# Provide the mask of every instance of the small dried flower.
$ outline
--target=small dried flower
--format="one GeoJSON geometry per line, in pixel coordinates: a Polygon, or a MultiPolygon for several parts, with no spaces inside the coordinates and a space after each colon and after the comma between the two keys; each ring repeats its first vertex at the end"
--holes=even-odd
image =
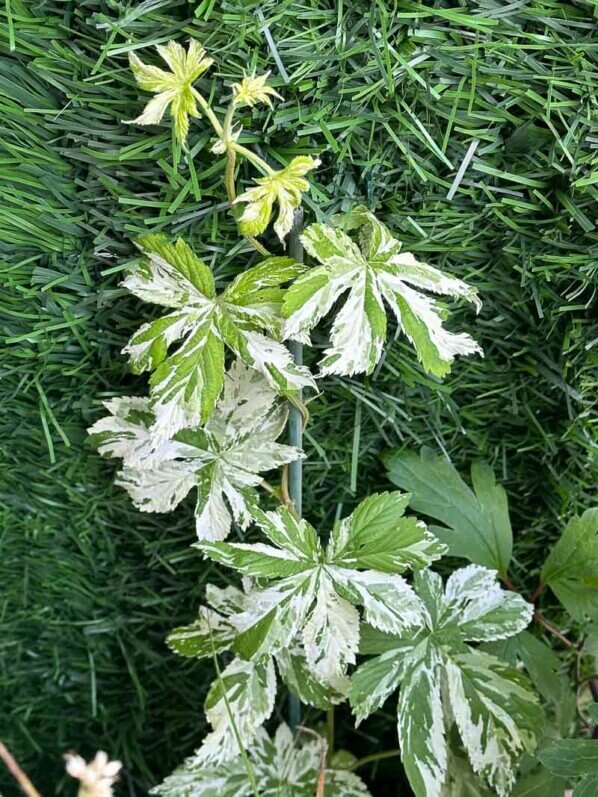
{"type": "Polygon", "coordinates": [[[78,797],[113,797],[112,787],[118,778],[122,765],[121,761],[110,761],[107,754],[102,751],[98,751],[94,759],[88,763],[79,755],[69,754],[65,755],[67,773],[80,781],[78,797]]]}

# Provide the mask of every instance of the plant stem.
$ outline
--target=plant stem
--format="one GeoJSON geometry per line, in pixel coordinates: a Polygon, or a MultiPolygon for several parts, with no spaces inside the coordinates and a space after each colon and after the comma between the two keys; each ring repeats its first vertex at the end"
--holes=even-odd
{"type": "Polygon", "coordinates": [[[358,760],[351,766],[351,770],[353,770],[376,761],[398,756],[400,755],[400,749],[395,749],[373,754],[364,757],[358,760]]]}
{"type": "Polygon", "coordinates": [[[42,797],[33,785],[28,777],[18,764],[12,755],[2,742],[0,742],[0,757],[4,762],[8,770],[18,783],[24,793],[30,797],[42,797]]]}
{"type": "Polygon", "coordinates": [[[241,739],[231,707],[226,693],[226,689],[222,679],[222,675],[217,656],[213,651],[213,659],[215,666],[217,677],[222,690],[222,695],[228,715],[230,720],[240,753],[242,759],[255,797],[260,797],[253,768],[241,739]]]}
{"type": "Polygon", "coordinates": [[[330,766],[334,752],[335,726],[335,719],[334,708],[327,709],[327,764],[330,766]]]}
{"type": "MultiPolygon", "coordinates": [[[[229,145],[226,150],[227,161],[225,175],[225,183],[228,199],[230,203],[233,216],[236,216],[235,211],[236,189],[234,176],[236,160],[236,151],[229,145]]],[[[223,131],[223,141],[229,141],[232,134],[234,112],[236,107],[233,100],[229,105],[225,119],[223,131]]],[[[264,256],[270,256],[269,252],[258,240],[251,236],[244,236],[254,249],[264,256]]]]}
{"type": "MultiPolygon", "coordinates": [[[[556,637],[568,648],[579,653],[579,647],[568,639],[564,634],[547,620],[538,608],[534,614],[535,621],[556,637]]],[[[501,578],[509,590],[519,592],[517,587],[506,574],[502,574],[501,578]]],[[[541,592],[544,586],[541,582],[530,597],[530,603],[535,603],[541,592]]]]}
{"type": "Polygon", "coordinates": [[[539,610],[535,610],[534,619],[547,630],[561,641],[563,645],[572,650],[578,651],[578,646],[572,642],[558,629],[549,622],[539,610]]]}
{"type": "Polygon", "coordinates": [[[206,116],[211,123],[218,137],[222,139],[224,138],[224,130],[217,117],[204,97],[197,91],[193,88],[193,93],[195,98],[206,116]]]}
{"type": "Polygon", "coordinates": [[[271,168],[267,162],[246,147],[235,142],[231,142],[229,147],[236,152],[242,155],[250,161],[268,176],[274,173],[274,169],[271,168]]]}

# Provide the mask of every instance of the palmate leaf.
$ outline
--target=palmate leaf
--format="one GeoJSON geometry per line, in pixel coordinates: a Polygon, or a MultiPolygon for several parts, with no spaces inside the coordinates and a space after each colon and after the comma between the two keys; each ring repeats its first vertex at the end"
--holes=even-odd
{"type": "Polygon", "coordinates": [[[213,64],[213,59],[207,57],[203,48],[197,40],[190,39],[186,53],[182,46],[173,40],[166,45],[158,45],[156,49],[172,71],[168,71],[143,63],[135,53],[129,53],[129,63],[137,82],[142,89],[157,95],[149,102],[140,116],[128,123],[144,125],[159,124],[169,106],[174,123],[175,138],[181,143],[185,141],[189,127],[189,117],[200,117],[197,102],[198,95],[192,84],[213,64]]]}
{"type": "Polygon", "coordinates": [[[123,281],[123,286],[143,300],[171,308],[171,312],[155,321],[142,325],[123,350],[130,358],[133,369],[137,372],[151,370],[150,390],[156,433],[168,438],[183,428],[192,428],[208,419],[222,390],[224,374],[225,349],[229,349],[248,366],[262,373],[275,390],[285,395],[315,384],[308,370],[295,365],[287,348],[275,339],[280,333],[280,311],[284,292],[281,285],[298,275],[304,267],[289,258],[272,257],[240,274],[217,296],[212,270],[180,238],[173,244],[163,235],[147,235],[137,242],[146,257],[141,266],[123,281]],[[169,349],[177,342],[181,345],[169,355],[169,349]]]}
{"type": "Polygon", "coordinates": [[[533,607],[516,594],[502,590],[496,581],[496,572],[474,565],[454,571],[443,588],[441,577],[428,570],[415,573],[415,584],[423,624],[419,627],[406,627],[403,632],[385,637],[378,632],[370,636],[364,649],[381,654],[358,667],[351,680],[349,698],[358,721],[378,709],[399,685],[398,732],[404,767],[417,797],[441,797],[447,773],[447,733],[451,723],[455,724],[474,771],[486,780],[500,797],[508,794],[514,782],[517,763],[522,753],[532,751],[542,727],[542,713],[525,677],[515,668],[493,656],[470,647],[467,642],[507,638],[520,632],[531,620],[533,607]]]}
{"type": "Polygon", "coordinates": [[[283,313],[286,318],[285,337],[309,343],[309,333],[330,311],[341,296],[348,293],[345,303],[333,321],[331,332],[331,344],[320,364],[323,374],[339,374],[372,373],[381,356],[387,333],[385,301],[396,317],[399,327],[412,343],[425,370],[439,377],[446,375],[456,355],[482,354],[477,343],[466,333],[451,333],[443,327],[444,310],[421,290],[463,298],[480,308],[476,290],[460,280],[449,276],[430,266],[418,262],[412,254],[400,254],[401,245],[370,211],[361,206],[345,216],[334,217],[331,225],[311,224],[301,237],[306,251],[321,264],[299,276],[285,295],[283,313]],[[359,245],[346,233],[359,230],[359,245]]]}
{"type": "MultiPolygon", "coordinates": [[[[269,738],[264,729],[260,729],[253,743],[247,750],[249,763],[257,791],[263,797],[313,797],[323,774],[324,788],[321,797],[366,797],[370,794],[365,785],[357,775],[344,770],[328,768],[324,765],[326,754],[326,741],[322,738],[302,737],[295,739],[287,726],[283,724],[278,727],[273,739],[269,738]]],[[[150,793],[164,797],[253,797],[255,791],[248,774],[245,762],[239,757],[218,766],[206,766],[198,757],[190,757],[161,784],[153,789],[150,793]]]]}
{"type": "Polygon", "coordinates": [[[548,584],[567,610],[575,619],[582,620],[588,615],[594,620],[598,619],[598,508],[586,510],[581,517],[573,517],[566,526],[560,538],[549,553],[541,572],[541,578],[544,583],[548,584]]]}
{"type": "MultiPolygon", "coordinates": [[[[196,754],[202,761],[221,762],[237,756],[239,738],[244,746],[250,746],[259,727],[270,715],[276,690],[276,681],[273,667],[275,661],[283,681],[303,702],[321,709],[327,709],[344,700],[348,686],[348,679],[339,679],[334,687],[319,682],[307,665],[303,651],[296,646],[278,652],[274,658],[267,655],[247,662],[236,658],[213,683],[206,700],[206,714],[214,729],[196,754]],[[226,710],[227,701],[232,711],[226,710]]],[[[237,633],[230,617],[244,611],[248,602],[248,595],[241,590],[231,586],[224,589],[208,584],[206,588],[207,606],[201,607],[198,617],[192,624],[174,629],[166,640],[169,647],[183,657],[200,659],[213,656],[233,647],[237,633]]]]}
{"type": "Polygon", "coordinates": [[[411,493],[409,504],[415,510],[442,522],[445,526],[433,526],[433,531],[441,541],[448,545],[450,555],[466,558],[477,564],[496,569],[502,574],[506,574],[511,555],[513,541],[506,492],[495,480],[492,470],[488,465],[478,462],[471,465],[472,490],[462,479],[452,464],[442,456],[437,456],[430,450],[424,447],[419,455],[411,451],[389,451],[383,457],[390,481],[411,493]]]}
{"type": "Polygon", "coordinates": [[[149,399],[138,398],[114,399],[106,404],[112,414],[102,419],[88,430],[102,455],[120,456],[124,466],[116,482],[126,489],[138,509],[150,512],[165,512],[173,510],[195,486],[198,490],[196,509],[196,531],[199,539],[223,539],[230,531],[233,518],[244,529],[251,523],[251,509],[258,501],[256,488],[262,481],[262,473],[303,457],[302,452],[297,448],[276,442],[285,428],[287,413],[266,379],[258,372],[236,361],[226,374],[222,395],[213,414],[201,430],[178,432],[174,439],[168,441],[156,433],[149,399]]]}
{"type": "Polygon", "coordinates": [[[230,619],[239,632],[234,649],[246,658],[288,648],[300,636],[308,667],[318,680],[335,688],[355,659],[359,643],[360,616],[355,606],[363,606],[365,620],[376,628],[399,633],[407,627],[422,625],[421,604],[400,574],[410,566],[422,567],[439,558],[444,549],[423,525],[401,515],[407,501],[399,492],[372,497],[358,507],[352,516],[334,527],[327,550],[322,549],[316,532],[305,520],[297,521],[285,508],[275,512],[254,511],[254,517],[271,544],[198,543],[197,547],[211,558],[246,575],[270,582],[265,588],[251,590],[245,610],[230,619]],[[374,569],[369,564],[378,564],[381,569],[374,569]]]}
{"type": "Polygon", "coordinates": [[[235,203],[247,203],[239,222],[239,228],[242,234],[252,236],[259,235],[265,231],[272,216],[274,204],[278,204],[279,210],[274,229],[282,243],[292,227],[294,210],[300,206],[303,194],[310,187],[305,175],[317,167],[321,161],[307,156],[296,156],[282,170],[272,171],[264,177],[256,179],[256,185],[236,197],[235,203]]]}
{"type": "Polygon", "coordinates": [[[211,686],[204,704],[206,716],[213,729],[204,739],[202,745],[196,752],[196,757],[199,762],[218,764],[240,755],[240,745],[244,748],[252,743],[259,728],[273,711],[277,685],[274,663],[271,657],[266,656],[249,661],[235,658],[221,673],[211,686]]]}
{"type": "Polygon", "coordinates": [[[598,792],[598,740],[592,739],[570,739],[550,742],[539,751],[537,756],[544,766],[551,772],[557,775],[568,777],[581,777],[573,791],[573,797],[594,797],[598,792]]]}

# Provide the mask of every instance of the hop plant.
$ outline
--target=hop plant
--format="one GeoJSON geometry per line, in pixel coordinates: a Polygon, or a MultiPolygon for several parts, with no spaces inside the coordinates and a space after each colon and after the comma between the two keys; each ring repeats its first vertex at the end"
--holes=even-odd
{"type": "Polygon", "coordinates": [[[134,53],[129,53],[129,62],[136,81],[143,90],[152,92],[156,95],[146,106],[142,113],[128,123],[144,125],[159,124],[169,106],[174,123],[175,136],[181,144],[186,140],[189,128],[189,117],[200,118],[200,113],[197,106],[203,99],[192,85],[212,65],[213,59],[207,56],[202,46],[196,40],[190,39],[186,53],[181,45],[173,41],[164,46],[157,45],[158,53],[168,65],[171,71],[167,71],[155,66],[147,65],[134,53]]]}
{"type": "Polygon", "coordinates": [[[320,160],[307,156],[297,156],[284,169],[277,171],[270,170],[266,176],[255,180],[256,185],[243,193],[236,199],[236,203],[246,203],[246,207],[239,221],[239,229],[244,235],[254,236],[263,233],[269,225],[273,213],[274,205],[278,204],[278,214],[273,228],[282,242],[292,228],[294,211],[301,205],[303,193],[309,189],[309,182],[304,178],[306,174],[319,166],[320,160]]]}
{"type": "Polygon", "coordinates": [[[254,73],[250,74],[245,74],[241,81],[232,85],[233,90],[234,104],[241,106],[245,105],[251,107],[259,103],[264,103],[272,108],[272,96],[282,100],[281,95],[273,88],[266,83],[271,73],[269,70],[263,75],[259,76],[254,73]]]}

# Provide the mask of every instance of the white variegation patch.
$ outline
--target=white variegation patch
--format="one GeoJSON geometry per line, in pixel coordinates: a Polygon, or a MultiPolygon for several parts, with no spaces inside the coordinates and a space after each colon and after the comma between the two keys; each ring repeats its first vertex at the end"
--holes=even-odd
{"type": "Polygon", "coordinates": [[[349,595],[354,602],[364,606],[364,619],[375,628],[385,632],[400,635],[408,629],[421,626],[425,623],[427,614],[423,605],[409,584],[399,575],[370,570],[362,572],[343,568],[330,567],[328,571],[341,590],[349,595]]]}
{"type": "Polygon", "coordinates": [[[332,684],[344,675],[349,664],[354,664],[359,641],[359,613],[352,604],[339,596],[330,577],[324,571],[319,578],[314,608],[303,630],[302,637],[307,662],[311,670],[321,682],[332,684]]]}
{"type": "Polygon", "coordinates": [[[206,736],[201,746],[196,752],[196,761],[200,764],[219,764],[240,755],[240,744],[245,748],[250,746],[259,728],[272,712],[276,693],[276,677],[273,661],[269,658],[260,660],[248,661],[234,659],[213,683],[206,699],[205,708],[206,716],[214,730],[206,736]]]}
{"type": "Polygon", "coordinates": [[[497,572],[477,565],[470,565],[454,572],[446,582],[445,597],[440,622],[444,627],[456,625],[462,638],[471,641],[489,641],[513,636],[527,627],[532,619],[534,607],[515,592],[503,590],[497,582],[497,572]]]}
{"type": "Polygon", "coordinates": [[[398,708],[398,737],[402,752],[402,761],[413,789],[417,797],[440,797],[446,775],[447,763],[447,753],[444,721],[439,672],[439,655],[434,649],[423,646],[418,660],[412,663],[405,676],[401,689],[398,708]]]}
{"type": "Polygon", "coordinates": [[[193,448],[183,443],[158,437],[151,430],[153,418],[149,399],[140,397],[116,397],[103,403],[109,414],[96,422],[87,430],[92,442],[102,456],[121,458],[126,466],[135,466],[193,455],[193,448]]]}
{"type": "Polygon", "coordinates": [[[197,466],[195,462],[179,461],[164,461],[154,468],[124,467],[119,473],[115,483],[126,490],[138,510],[145,512],[153,512],[164,513],[173,511],[178,505],[197,484],[196,472],[197,466]]]}
{"type": "Polygon", "coordinates": [[[348,291],[346,300],[333,322],[331,330],[331,345],[325,352],[321,364],[322,374],[339,374],[372,373],[380,359],[386,337],[386,315],[383,300],[387,302],[397,319],[399,326],[413,344],[424,369],[438,376],[446,375],[456,355],[483,354],[479,345],[467,334],[450,332],[443,327],[444,311],[421,290],[467,299],[480,309],[476,290],[461,280],[451,277],[432,267],[418,262],[413,255],[400,253],[401,244],[365,207],[359,207],[345,216],[334,217],[331,225],[315,224],[309,226],[302,237],[306,250],[322,264],[298,277],[285,296],[283,313],[286,318],[285,337],[303,341],[308,340],[308,334],[331,309],[340,296],[348,291]],[[346,232],[359,229],[360,249],[346,232]]]}
{"type": "Polygon", "coordinates": [[[535,743],[534,733],[542,729],[542,714],[536,699],[504,663],[484,653],[473,652],[446,657],[443,668],[446,678],[451,711],[474,771],[483,777],[500,797],[508,797],[515,782],[518,762],[522,753],[534,751],[535,743]]]}
{"type": "Polygon", "coordinates": [[[199,539],[220,540],[228,535],[233,519],[242,528],[247,528],[252,519],[252,509],[257,503],[256,487],[262,483],[262,474],[304,456],[297,448],[276,442],[285,427],[287,412],[277,400],[277,394],[260,374],[237,360],[226,375],[223,395],[210,419],[201,430],[180,433],[175,440],[166,440],[155,431],[147,399],[115,400],[108,406],[114,414],[97,422],[90,430],[102,454],[123,456],[124,466],[116,482],[125,488],[138,508],[150,512],[167,512],[175,508],[194,487],[199,488],[196,512],[196,531],[199,539]]]}

